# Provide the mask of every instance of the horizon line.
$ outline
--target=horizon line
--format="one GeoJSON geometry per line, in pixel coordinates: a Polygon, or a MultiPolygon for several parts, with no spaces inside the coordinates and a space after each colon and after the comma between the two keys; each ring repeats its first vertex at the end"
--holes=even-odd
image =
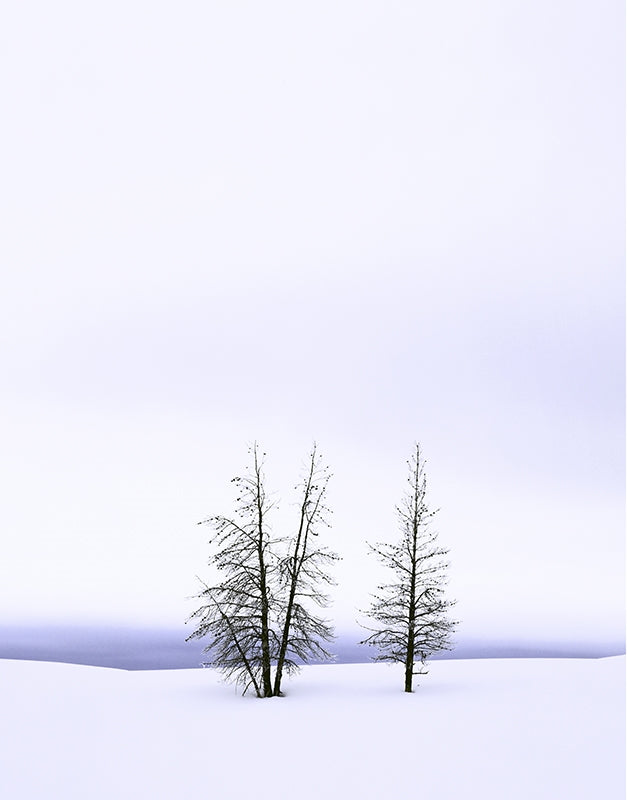
{"type": "MultiPolygon", "coordinates": [[[[133,670],[182,669],[201,668],[204,658],[202,640],[186,641],[177,627],[116,627],[104,624],[73,623],[57,624],[0,624],[0,659],[43,661],[133,670]]],[[[428,660],[463,660],[509,658],[588,658],[592,659],[625,655],[625,642],[617,638],[598,641],[565,639],[530,638],[521,636],[504,639],[471,636],[454,642],[452,650],[435,652],[428,660]]],[[[335,657],[331,660],[312,659],[308,664],[332,664],[373,663],[373,649],[358,642],[355,638],[357,631],[340,630],[332,644],[335,657]]]]}

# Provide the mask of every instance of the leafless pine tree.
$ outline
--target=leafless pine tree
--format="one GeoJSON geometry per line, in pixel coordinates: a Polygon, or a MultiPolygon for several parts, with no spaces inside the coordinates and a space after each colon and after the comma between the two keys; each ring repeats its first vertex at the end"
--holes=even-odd
{"type": "Polygon", "coordinates": [[[253,467],[245,476],[233,479],[239,489],[236,518],[210,517],[201,524],[209,524],[215,533],[210,542],[215,551],[211,562],[224,579],[212,587],[205,584],[199,596],[204,604],[188,618],[198,620],[197,627],[187,640],[209,636],[210,642],[204,651],[212,656],[207,664],[220,670],[226,679],[242,686],[245,691],[252,686],[258,697],[280,696],[283,673],[298,670],[298,661],[331,657],[323,645],[334,637],[330,623],[313,613],[310,606],[325,606],[329,600],[323,588],[334,582],[324,568],[339,557],[318,543],[319,528],[328,524],[328,510],[325,501],[330,476],[314,444],[303,481],[296,488],[300,490],[299,520],[293,535],[280,540],[271,538],[268,523],[268,516],[274,505],[266,495],[262,460],[256,444],[251,449],[253,467]]]}
{"type": "Polygon", "coordinates": [[[401,537],[396,544],[379,543],[368,546],[393,576],[388,583],[380,585],[366,614],[375,625],[363,627],[373,632],[362,643],[376,647],[379,652],[372,660],[402,663],[405,669],[405,692],[412,692],[414,674],[425,674],[428,656],[438,651],[451,649],[451,635],[457,623],[449,619],[448,612],[454,603],[445,599],[443,587],[446,582],[447,550],[436,546],[437,535],[430,526],[436,511],[429,511],[426,500],[426,472],[418,443],[409,462],[409,487],[397,511],[401,537]],[[420,662],[420,671],[415,671],[415,663],[420,662]]]}

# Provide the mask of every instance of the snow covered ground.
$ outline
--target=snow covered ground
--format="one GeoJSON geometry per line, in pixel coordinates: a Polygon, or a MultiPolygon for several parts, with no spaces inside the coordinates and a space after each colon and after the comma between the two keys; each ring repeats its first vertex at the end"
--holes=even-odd
{"type": "Polygon", "coordinates": [[[310,666],[286,685],[286,697],[263,700],[240,696],[211,670],[128,671],[55,663],[0,660],[2,698],[0,757],[0,796],[17,800],[30,798],[73,800],[149,800],[203,797],[211,800],[309,798],[385,799],[399,797],[499,800],[592,800],[622,800],[625,788],[625,656],[601,659],[452,660],[435,662],[414,695],[403,694],[401,670],[386,665],[364,664],[310,666]]]}

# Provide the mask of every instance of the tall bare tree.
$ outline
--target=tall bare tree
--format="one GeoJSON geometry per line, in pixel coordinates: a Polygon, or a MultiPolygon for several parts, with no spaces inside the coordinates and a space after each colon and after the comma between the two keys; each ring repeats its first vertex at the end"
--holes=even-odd
{"type": "Polygon", "coordinates": [[[373,660],[402,663],[405,671],[405,692],[412,692],[414,674],[425,674],[428,657],[439,650],[451,650],[451,635],[457,623],[449,619],[448,611],[454,603],[444,598],[448,550],[437,546],[437,535],[430,526],[436,511],[429,511],[426,500],[426,472],[419,445],[416,443],[409,465],[408,488],[397,510],[401,539],[394,544],[383,543],[369,544],[370,549],[393,576],[389,582],[380,585],[366,614],[375,625],[363,627],[373,632],[362,643],[376,647],[379,652],[373,660]],[[416,662],[420,663],[419,672],[414,671],[416,662]]]}
{"type": "Polygon", "coordinates": [[[245,476],[232,479],[238,485],[237,512],[234,518],[215,516],[202,521],[212,527],[214,534],[210,542],[215,551],[211,562],[224,579],[212,586],[206,584],[198,596],[204,603],[188,619],[198,620],[197,627],[187,640],[209,636],[210,642],[203,652],[212,654],[208,664],[219,669],[227,679],[243,686],[244,692],[251,686],[259,697],[280,696],[283,673],[298,670],[299,663],[316,658],[331,658],[323,644],[334,637],[329,622],[313,613],[311,606],[324,607],[329,600],[324,588],[334,582],[326,570],[327,565],[339,557],[317,542],[320,528],[328,525],[328,510],[325,501],[330,474],[322,462],[314,443],[302,482],[296,488],[300,490],[299,515],[293,534],[282,539],[271,538],[268,525],[268,516],[274,506],[266,494],[262,460],[256,444],[251,448],[253,466],[245,476]]]}
{"type": "Polygon", "coordinates": [[[199,523],[209,525],[215,532],[209,543],[216,550],[210,562],[224,578],[212,587],[205,584],[198,597],[206,602],[189,617],[199,621],[196,629],[187,640],[209,636],[212,641],[203,651],[212,655],[210,664],[221,670],[227,679],[243,686],[245,691],[252,685],[259,697],[270,697],[273,691],[271,671],[272,655],[276,648],[276,636],[271,627],[271,610],[275,600],[270,589],[273,576],[278,570],[278,560],[274,554],[268,526],[268,516],[273,507],[265,491],[262,458],[255,443],[250,451],[253,463],[244,476],[232,479],[239,489],[235,517],[213,516],[199,523]]]}
{"type": "Polygon", "coordinates": [[[328,596],[322,588],[334,583],[326,568],[332,562],[339,559],[337,555],[317,542],[320,526],[329,526],[328,518],[329,510],[325,504],[328,484],[331,476],[328,467],[324,465],[314,443],[300,488],[301,496],[298,526],[295,533],[288,542],[288,553],[281,563],[284,587],[286,594],[281,638],[276,667],[274,685],[274,696],[281,695],[281,683],[284,669],[291,672],[298,668],[295,657],[305,662],[313,657],[327,659],[332,657],[322,643],[333,640],[333,630],[329,623],[311,611],[311,603],[320,607],[328,606],[328,596]]]}

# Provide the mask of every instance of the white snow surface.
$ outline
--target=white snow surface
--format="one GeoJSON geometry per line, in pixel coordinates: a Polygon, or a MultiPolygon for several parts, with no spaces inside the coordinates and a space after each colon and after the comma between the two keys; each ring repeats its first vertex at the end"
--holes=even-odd
{"type": "Polygon", "coordinates": [[[127,671],[56,663],[0,660],[3,693],[0,756],[0,796],[17,800],[25,798],[108,800],[202,797],[218,800],[308,798],[377,799],[401,797],[559,800],[620,800],[625,792],[625,656],[601,659],[454,660],[434,662],[412,695],[402,692],[402,671],[396,666],[373,664],[309,666],[285,685],[286,697],[261,700],[239,694],[212,670],[127,671]]]}

